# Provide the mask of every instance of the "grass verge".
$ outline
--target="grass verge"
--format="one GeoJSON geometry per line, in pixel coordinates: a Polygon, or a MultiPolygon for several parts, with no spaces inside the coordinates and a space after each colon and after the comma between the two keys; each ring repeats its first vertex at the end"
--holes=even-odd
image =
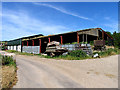
{"type": "Polygon", "coordinates": [[[101,57],[107,57],[108,56],[120,54],[120,49],[116,48],[115,49],[111,48],[108,49],[104,51],[96,52],[92,53],[94,54],[99,53],[97,54],[101,57]]]}
{"type": "Polygon", "coordinates": [[[24,55],[33,56],[35,54],[23,52],[19,52],[14,50],[8,50],[5,52],[14,53],[18,55],[24,55]]]}
{"type": "Polygon", "coordinates": [[[16,60],[12,59],[14,58],[10,56],[4,56],[0,55],[0,56],[2,63],[2,78],[1,85],[3,90],[6,89],[14,87],[12,86],[16,84],[17,80],[17,73],[16,60]]]}
{"type": "MultiPolygon", "coordinates": [[[[63,55],[52,57],[48,56],[44,56],[40,54],[35,54],[19,52],[12,50],[7,50],[7,52],[16,53],[14,54],[24,55],[33,56],[34,55],[39,56],[44,58],[57,59],[71,60],[79,60],[90,59],[94,58],[91,56],[87,56],[83,51],[79,50],[73,51],[71,52],[67,55],[63,55]]],[[[108,56],[120,54],[120,49],[116,48],[115,49],[111,48],[108,49],[104,51],[97,51],[93,53],[93,55],[97,53],[99,53],[97,54],[101,57],[107,57],[108,56]]]]}

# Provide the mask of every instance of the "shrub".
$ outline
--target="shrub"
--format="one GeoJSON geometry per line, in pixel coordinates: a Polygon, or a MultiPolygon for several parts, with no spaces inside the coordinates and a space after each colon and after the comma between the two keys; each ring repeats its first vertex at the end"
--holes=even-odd
{"type": "Polygon", "coordinates": [[[2,56],[2,65],[12,65],[16,66],[16,62],[13,58],[12,56],[2,56]]]}
{"type": "Polygon", "coordinates": [[[87,57],[87,54],[81,50],[77,50],[69,52],[69,55],[74,57],[78,57],[83,58],[87,57]]]}
{"type": "Polygon", "coordinates": [[[73,42],[70,44],[78,44],[78,42],[73,42]]]}
{"type": "Polygon", "coordinates": [[[94,45],[94,41],[90,41],[90,45],[94,45]]]}

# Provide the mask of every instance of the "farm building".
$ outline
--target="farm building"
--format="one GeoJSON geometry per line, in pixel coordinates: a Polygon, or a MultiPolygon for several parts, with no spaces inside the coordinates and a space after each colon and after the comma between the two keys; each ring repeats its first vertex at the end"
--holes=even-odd
{"type": "Polygon", "coordinates": [[[16,50],[21,52],[36,53],[34,54],[44,53],[46,51],[46,47],[48,43],[52,41],[56,41],[60,42],[61,45],[64,44],[76,42],[78,43],[82,42],[86,42],[90,43],[90,41],[99,40],[112,40],[112,36],[111,38],[105,31],[100,28],[89,28],[91,29],[87,29],[71,32],[65,33],[52,35],[44,36],[41,34],[27,37],[23,37],[18,39],[8,41],[7,46],[8,46],[8,50],[16,50]]]}

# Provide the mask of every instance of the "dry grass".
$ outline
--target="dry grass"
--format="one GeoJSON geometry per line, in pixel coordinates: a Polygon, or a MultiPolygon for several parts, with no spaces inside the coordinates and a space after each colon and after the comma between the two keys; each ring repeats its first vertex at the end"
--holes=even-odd
{"type": "Polygon", "coordinates": [[[17,81],[17,76],[16,78],[17,74],[17,71],[15,67],[13,66],[3,66],[2,69],[2,88],[12,88],[13,86],[14,85],[15,85],[17,81]]]}
{"type": "Polygon", "coordinates": [[[106,74],[104,75],[110,78],[115,78],[115,75],[110,74],[106,74]]]}
{"type": "Polygon", "coordinates": [[[90,74],[90,72],[87,72],[87,74],[90,74]]]}
{"type": "Polygon", "coordinates": [[[96,76],[97,75],[101,74],[99,72],[95,72],[96,76]]]}

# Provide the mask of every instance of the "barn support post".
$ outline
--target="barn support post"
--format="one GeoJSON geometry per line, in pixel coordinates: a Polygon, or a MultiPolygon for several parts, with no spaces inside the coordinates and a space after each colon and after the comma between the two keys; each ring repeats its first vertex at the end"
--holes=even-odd
{"type": "Polygon", "coordinates": [[[61,46],[63,43],[63,38],[64,37],[60,36],[61,40],[61,46]]]}
{"type": "Polygon", "coordinates": [[[41,53],[41,39],[39,39],[39,44],[40,48],[39,49],[39,53],[41,53]]]}
{"type": "Polygon", "coordinates": [[[84,41],[84,33],[83,35],[83,43],[84,41]]]}
{"type": "Polygon", "coordinates": [[[34,40],[32,40],[32,46],[34,46],[34,40]]]}
{"type": "Polygon", "coordinates": [[[50,37],[48,39],[50,44],[50,37]]]}
{"type": "Polygon", "coordinates": [[[22,48],[24,46],[24,42],[22,42],[22,48]]]}
{"type": "Polygon", "coordinates": [[[86,35],[86,43],[87,41],[87,33],[86,35]]]}
{"type": "Polygon", "coordinates": [[[104,41],[104,32],[102,30],[102,38],[104,41]]]}
{"type": "Polygon", "coordinates": [[[28,45],[28,40],[27,42],[27,47],[28,45]]]}
{"type": "Polygon", "coordinates": [[[98,37],[97,35],[97,39],[98,41],[98,37]]]}
{"type": "Polygon", "coordinates": [[[79,43],[79,35],[77,31],[77,43],[79,43]]]}

